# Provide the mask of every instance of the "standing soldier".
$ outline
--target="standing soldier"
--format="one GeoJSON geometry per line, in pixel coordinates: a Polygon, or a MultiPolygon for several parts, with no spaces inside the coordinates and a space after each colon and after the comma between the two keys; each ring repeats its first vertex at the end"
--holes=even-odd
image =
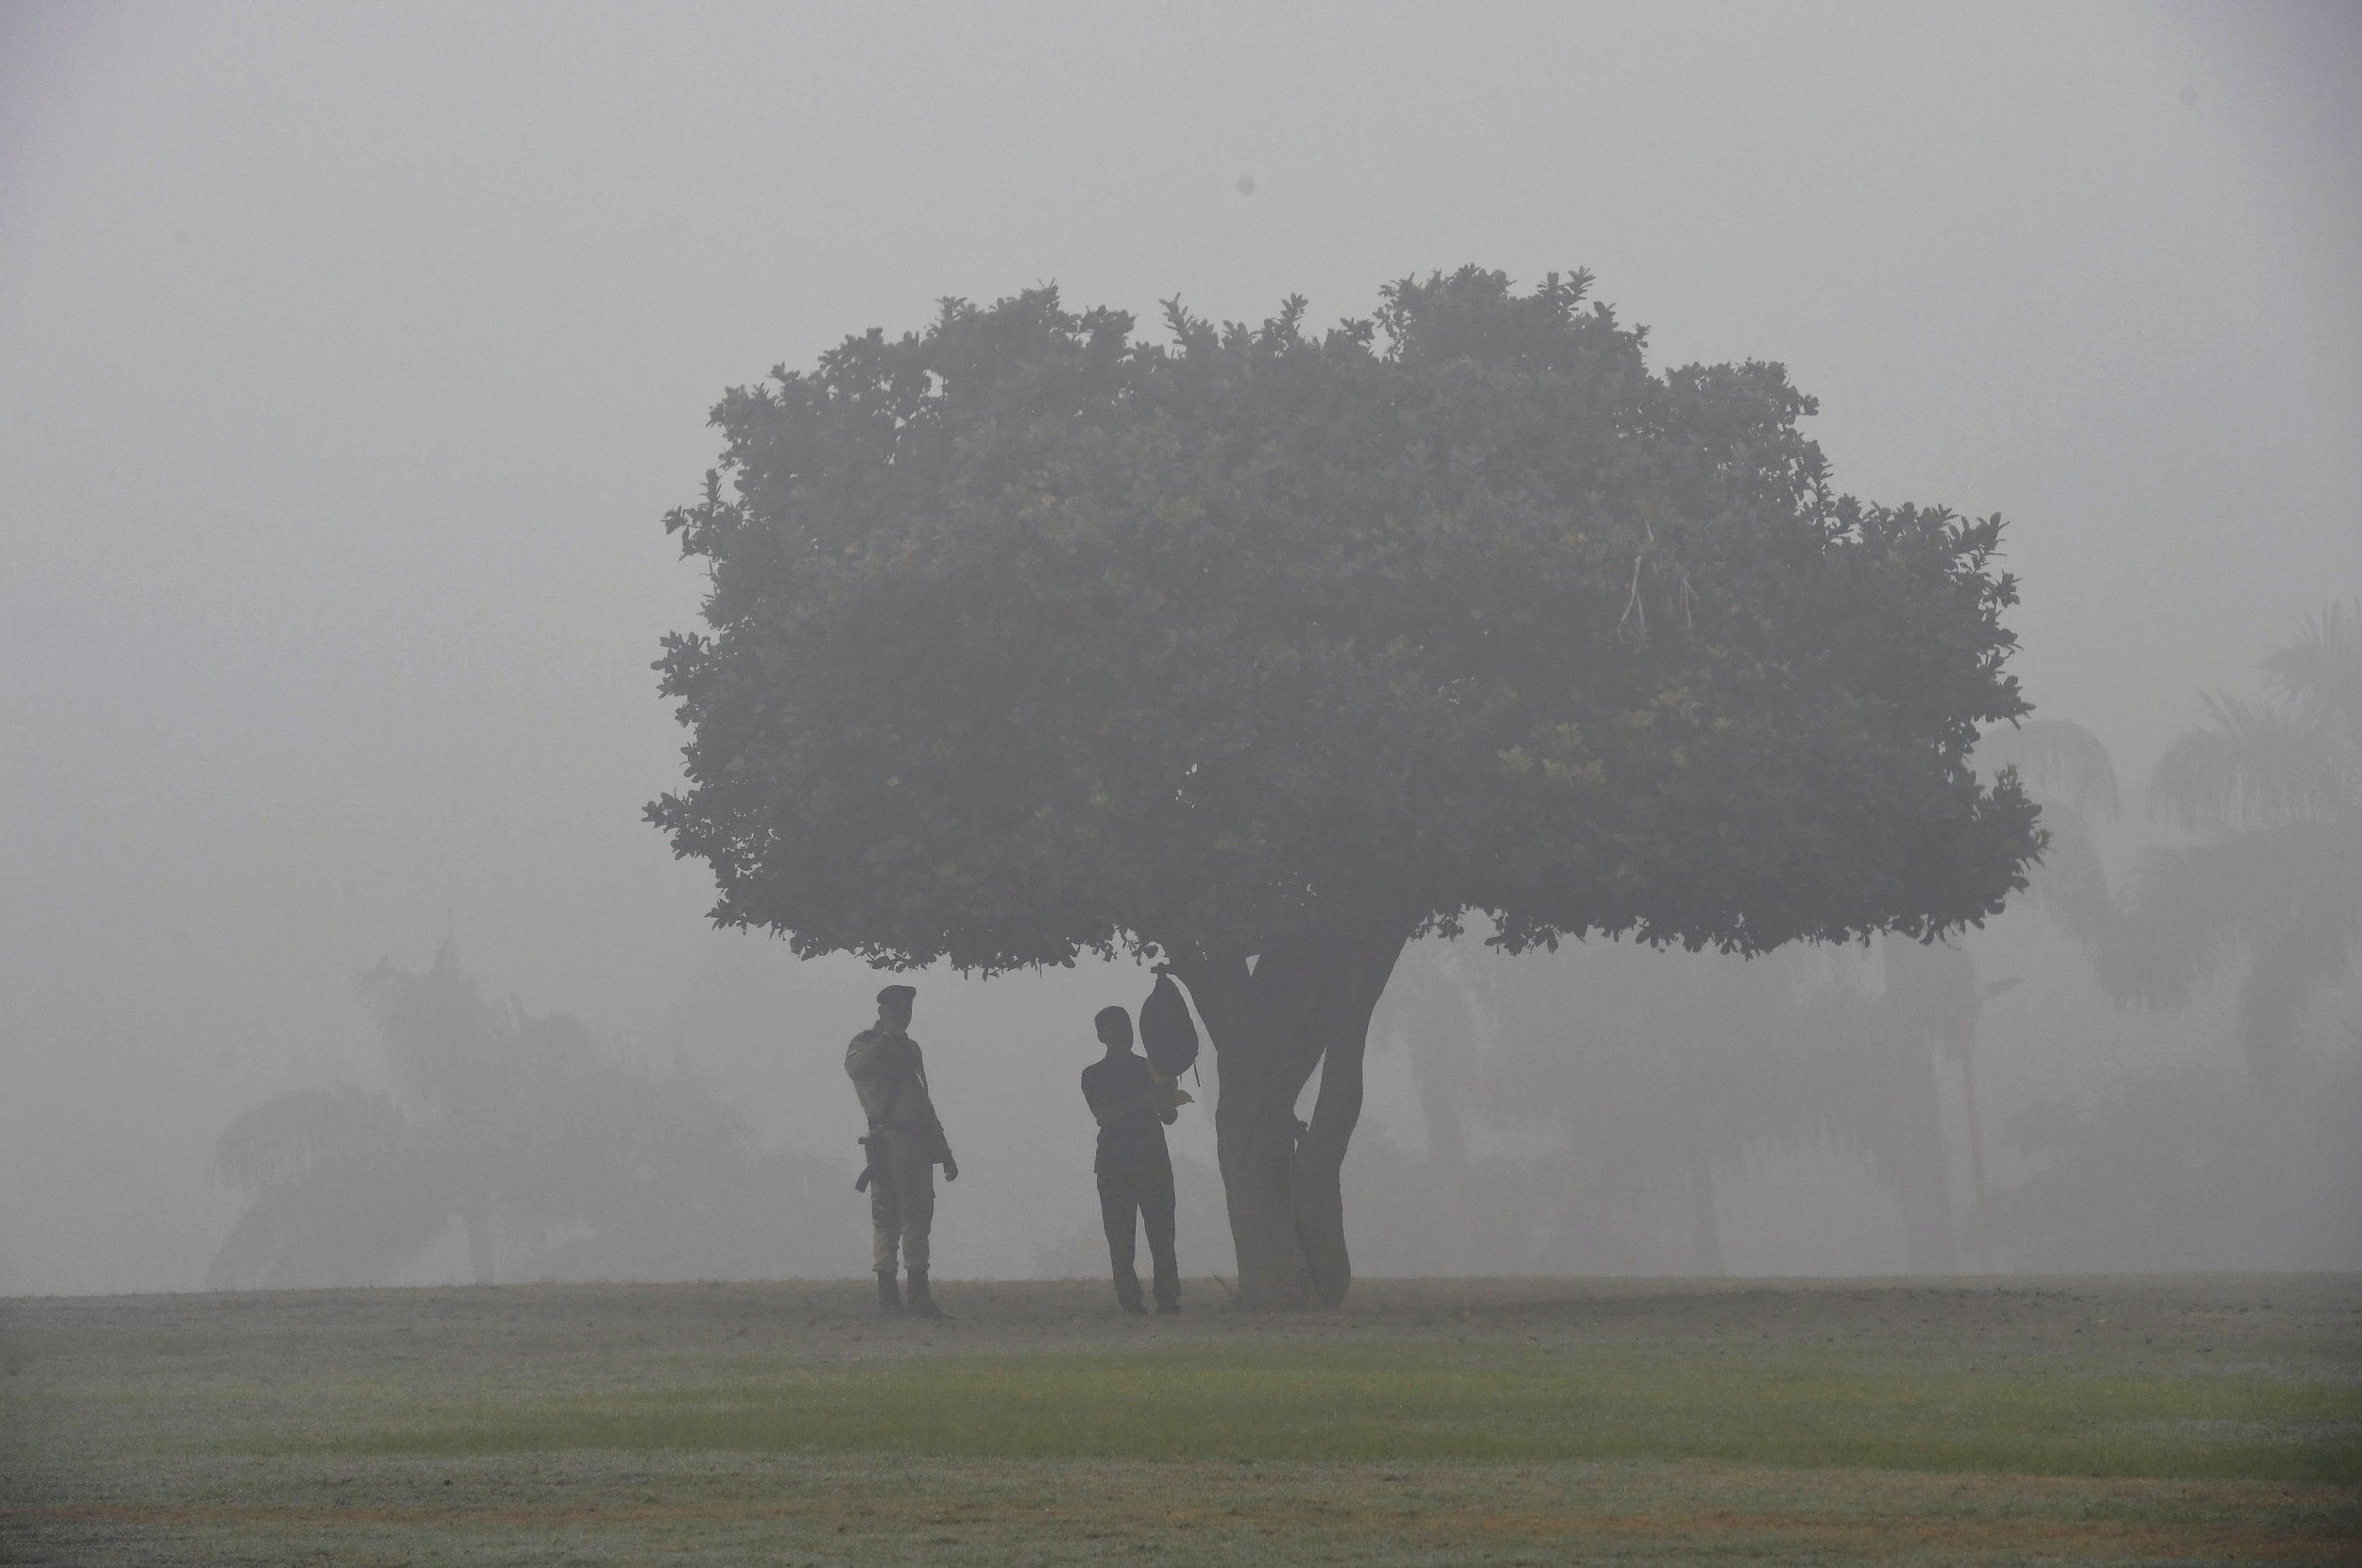
{"type": "Polygon", "coordinates": [[[1146,1059],[1133,1051],[1134,1033],[1130,1014],[1118,1005],[1095,1014],[1095,1030],[1106,1054],[1082,1072],[1082,1092],[1099,1126],[1095,1170],[1116,1294],[1124,1312],[1138,1314],[1145,1310],[1134,1262],[1137,1230],[1145,1228],[1152,1258],[1155,1309],[1159,1314],[1178,1312],[1179,1276],[1174,1247],[1175,1198],[1173,1176],[1163,1127],[1176,1120],[1178,1105],[1191,1098],[1158,1079],[1146,1059]]]}
{"type": "Polygon", "coordinates": [[[907,1307],[896,1281],[898,1251],[908,1276],[907,1311],[930,1318],[943,1317],[929,1290],[930,1238],[934,1206],[933,1166],[942,1164],[947,1181],[956,1181],[958,1168],[933,1104],[920,1048],[908,1032],[916,992],[910,985],[894,984],[878,993],[879,1021],[851,1039],[845,1060],[870,1130],[861,1141],[869,1158],[861,1184],[869,1188],[873,1223],[873,1267],[878,1276],[879,1310],[882,1316],[902,1313],[907,1307]]]}

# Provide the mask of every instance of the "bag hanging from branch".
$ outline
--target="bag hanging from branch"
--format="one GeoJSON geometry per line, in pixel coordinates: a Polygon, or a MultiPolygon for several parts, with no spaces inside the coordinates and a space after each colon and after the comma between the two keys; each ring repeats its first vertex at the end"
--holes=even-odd
{"type": "Polygon", "coordinates": [[[1143,1049],[1154,1070],[1168,1082],[1175,1082],[1195,1064],[1201,1044],[1186,997],[1169,973],[1159,965],[1153,990],[1138,1011],[1138,1031],[1143,1049]]]}

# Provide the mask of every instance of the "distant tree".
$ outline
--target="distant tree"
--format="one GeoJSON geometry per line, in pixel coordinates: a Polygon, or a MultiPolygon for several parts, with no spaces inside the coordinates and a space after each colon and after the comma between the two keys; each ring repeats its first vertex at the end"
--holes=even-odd
{"type": "Polygon", "coordinates": [[[2362,600],[2307,616],[2293,639],[2264,661],[2269,697],[2260,704],[2219,693],[2204,696],[2205,719],[2178,737],[2154,770],[2148,793],[2149,808],[2196,836],[2197,843],[2149,851],[2131,883],[2122,925],[2102,976],[2122,997],[2178,1007],[2199,980],[2234,955],[2243,962],[2234,1029],[2253,1071],[2269,1079],[2284,1068],[2297,1029],[2316,1001],[2343,979],[2362,940],[2362,600]]]}
{"type": "Polygon", "coordinates": [[[608,1055],[575,1018],[534,1015],[488,999],[446,942],[423,972],[382,963],[361,977],[356,988],[378,1022],[391,1092],[347,1085],[281,1094],[234,1118],[215,1144],[214,1175],[250,1200],[209,1268],[208,1287],[381,1284],[456,1222],[466,1237],[472,1279],[486,1285],[495,1277],[495,1221],[526,1269],[540,1276],[641,1278],[779,1272],[796,1200],[813,1198],[813,1174],[788,1156],[757,1156],[744,1122],[689,1079],[640,1072],[608,1055]]]}
{"type": "MultiPolygon", "coordinates": [[[[1961,1069],[1979,1258],[1992,1270],[1992,1237],[1975,1051],[1984,1002],[2016,982],[1982,980],[1964,944],[1887,945],[1875,990],[1846,982],[1799,985],[1797,970],[1685,954],[1657,957],[1611,946],[1550,963],[1471,964],[1446,945],[1424,944],[1397,973],[1380,1017],[1407,1041],[1439,1185],[1447,1192],[1474,1192],[1461,1117],[1463,1105],[1504,1126],[1551,1125],[1572,1170],[1540,1211],[1581,1214],[1593,1236],[1621,1238],[1645,1229],[1649,1211],[1686,1198],[1691,1244],[1683,1267],[1722,1272],[1713,1178],[1757,1150],[1826,1149],[1867,1161],[1898,1205],[1908,1272],[1943,1274],[1958,1268],[1938,1063],[1947,1056],[1961,1069]],[[1480,1076],[1451,1069],[1480,1034],[1493,1047],[1480,1076]]],[[[2028,896],[2096,951],[2118,935],[2112,891],[2092,833],[2092,817],[2115,815],[2119,797],[2111,756],[2090,730],[2067,721],[2030,719],[1993,726],[1971,758],[1981,775],[1998,780],[2006,769],[2040,807],[2045,842],[2028,896]]],[[[1474,1245],[1491,1214],[1469,1212],[1455,1238],[1474,1245]]],[[[1665,1267],[1666,1263],[1627,1244],[1619,1267],[1665,1267]]],[[[1497,1191],[1504,1176],[1496,1169],[1482,1179],[1497,1191]]]]}
{"type": "MultiPolygon", "coordinates": [[[[1713,1275],[1724,1272],[1714,1178],[1757,1151],[1823,1150],[1862,1161],[1897,1205],[1908,1272],[1952,1273],[1958,1267],[1937,1050],[1962,1056],[1980,998],[1973,963],[1958,945],[1888,942],[1834,972],[1706,954],[1654,954],[1601,943],[1551,960],[1491,964],[1471,974],[1492,1016],[1494,1044],[1474,1084],[1479,1108],[1497,1124],[1554,1129],[1572,1178],[1552,1205],[1591,1211],[1591,1228],[1603,1233],[1655,1216],[1659,1232],[1679,1220],[1690,1239],[1684,1267],[1713,1275]]],[[[1627,1256],[1624,1267],[1664,1267],[1662,1257],[1627,1256]]]]}
{"type": "Polygon", "coordinates": [[[497,1058],[515,1021],[488,1000],[445,942],[428,970],[410,973],[384,961],[354,982],[357,996],[375,1016],[393,1093],[346,1085],[281,1094],[232,1119],[216,1142],[212,1169],[218,1182],[249,1195],[249,1204],[216,1253],[206,1280],[211,1289],[284,1284],[352,1285],[380,1283],[457,1220],[464,1228],[475,1282],[491,1283],[493,1264],[490,1215],[503,1151],[497,1145],[497,1058]]]}
{"type": "Polygon", "coordinates": [[[2045,842],[2039,867],[2031,871],[2028,891],[2031,901],[2046,909],[2061,927],[2097,953],[2119,940],[2114,894],[2093,833],[2094,819],[2114,820],[2120,812],[2120,793],[2113,759],[2103,742],[2087,728],[2071,721],[2033,719],[1994,728],[1980,741],[1972,758],[1981,773],[1996,777],[2011,775],[2040,809],[2045,842]]]}
{"type": "Polygon", "coordinates": [[[667,526],[710,571],[705,630],[669,636],[659,669],[687,727],[687,790],[653,803],[649,819],[717,878],[716,923],[784,932],[798,952],[993,972],[1096,955],[1161,954],[1194,994],[1219,1060],[1218,1144],[1244,1300],[1266,1306],[1341,1300],[1350,1279],[1340,1191],[1369,1019],[1405,942],[1483,911],[1511,950],[1599,933],[1744,952],[1881,929],[1926,939],[1995,912],[2035,850],[2034,810],[2011,781],[1981,788],[1965,761],[1980,724],[2024,712],[2000,617],[2015,588],[1991,567],[2002,523],[1840,498],[1797,421],[1814,406],[1770,363],[1650,371],[1640,332],[1585,299],[1585,274],[1515,293],[1502,275],[1471,269],[1388,286],[1375,319],[1308,333],[1299,298],[1258,327],[1209,325],[1169,304],[1170,345],[1137,342],[1121,312],[1068,313],[1047,288],[983,308],[949,300],[929,329],[891,341],[876,330],[719,402],[724,461],[667,526]],[[1319,1072],[1309,1128],[1295,1110],[1319,1072]]]}
{"type": "Polygon", "coordinates": [[[457,1196],[444,1181],[434,1142],[382,1092],[344,1086],[281,1094],[235,1117],[217,1139],[211,1169],[218,1182],[248,1196],[248,1204],[208,1267],[206,1288],[230,1289],[267,1286],[356,1286],[385,1284],[404,1260],[426,1249],[460,1211],[457,1196]]]}
{"type": "MultiPolygon", "coordinates": [[[[2005,769],[2021,783],[2041,812],[2044,841],[2040,865],[2030,875],[2028,897],[2083,947],[2094,963],[2104,965],[2121,935],[2121,920],[2094,831],[2095,820],[2116,818],[2122,804],[2114,762],[2104,743],[2087,728],[2069,721],[2035,719],[1996,727],[1987,733],[1973,757],[1980,772],[1997,775],[2005,769]]],[[[1980,1110],[1979,1076],[1976,1057],[1985,1002],[2017,985],[2021,977],[1983,980],[1966,948],[1956,945],[1939,965],[1923,966],[1926,980],[1935,980],[1938,966],[1948,963],[1954,974],[1937,992],[1951,1000],[1928,1014],[1939,1021],[1936,1033],[1961,1070],[1980,1265],[1989,1273],[1994,1269],[1994,1207],[1986,1168],[1987,1137],[1980,1110]]]]}
{"type": "Polygon", "coordinates": [[[2362,1140],[2354,1137],[2353,1108],[2362,1102],[2362,1032],[2349,1031],[2343,1047],[2285,1065],[2266,1094],[2239,1065],[2199,1060],[2149,1065],[2068,1100],[2032,1104],[2011,1118],[2008,1139],[2038,1163],[2026,1180],[1999,1195],[1998,1205],[2016,1250],[2014,1268],[2049,1271],[2354,1270],[2362,1264],[2362,1140]]]}

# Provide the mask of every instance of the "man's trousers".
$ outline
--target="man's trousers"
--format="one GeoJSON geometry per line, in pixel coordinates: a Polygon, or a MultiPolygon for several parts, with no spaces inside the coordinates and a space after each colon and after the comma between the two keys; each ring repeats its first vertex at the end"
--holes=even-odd
{"type": "Polygon", "coordinates": [[[1152,1260],[1155,1301],[1167,1308],[1178,1304],[1180,1286],[1174,1243],[1175,1203],[1173,1178],[1168,1159],[1143,1168],[1101,1170],[1098,1175],[1098,1187],[1116,1294],[1126,1309],[1139,1306],[1143,1294],[1135,1268],[1137,1230],[1145,1227],[1152,1260]]]}
{"type": "Polygon", "coordinates": [[[872,1133],[870,1199],[873,1223],[873,1270],[888,1276],[896,1272],[899,1250],[900,1263],[911,1270],[923,1271],[929,1268],[931,1233],[935,1201],[933,1179],[937,1142],[933,1133],[881,1129],[872,1133]]]}

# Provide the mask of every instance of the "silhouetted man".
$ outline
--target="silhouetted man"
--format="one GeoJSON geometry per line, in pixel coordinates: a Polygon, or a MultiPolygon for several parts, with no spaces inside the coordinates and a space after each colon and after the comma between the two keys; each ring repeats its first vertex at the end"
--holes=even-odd
{"type": "Polygon", "coordinates": [[[1106,1054],[1082,1072],[1082,1091],[1099,1127],[1095,1170],[1116,1294],[1125,1313],[1144,1311],[1135,1263],[1136,1228],[1145,1227],[1153,1264],[1155,1302],[1159,1314],[1178,1311],[1179,1278],[1174,1248],[1175,1198],[1172,1171],[1164,1133],[1186,1097],[1155,1077],[1147,1060],[1135,1052],[1131,1017],[1123,1008],[1112,1005],[1095,1015],[1095,1030],[1106,1054]]]}
{"type": "Polygon", "coordinates": [[[873,1223],[873,1259],[881,1315],[904,1312],[905,1302],[896,1284],[898,1250],[908,1280],[907,1310],[926,1317],[942,1317],[929,1288],[930,1241],[934,1204],[933,1166],[942,1164],[947,1181],[956,1181],[958,1169],[932,1101],[919,1046],[907,1032],[916,994],[912,986],[896,983],[878,993],[878,1022],[852,1039],[845,1057],[870,1130],[862,1142],[869,1154],[864,1182],[869,1188],[873,1223]]]}

